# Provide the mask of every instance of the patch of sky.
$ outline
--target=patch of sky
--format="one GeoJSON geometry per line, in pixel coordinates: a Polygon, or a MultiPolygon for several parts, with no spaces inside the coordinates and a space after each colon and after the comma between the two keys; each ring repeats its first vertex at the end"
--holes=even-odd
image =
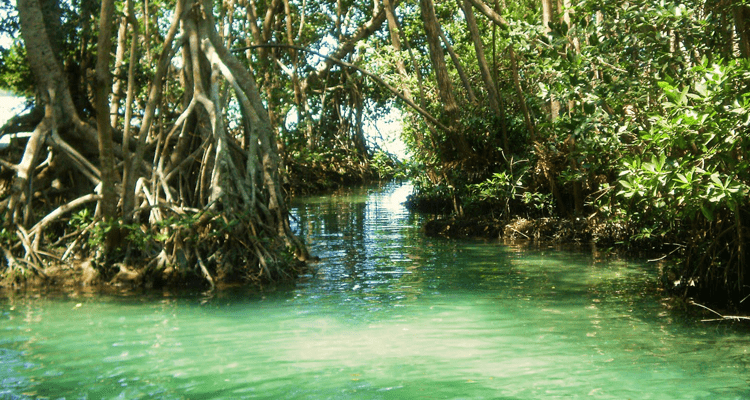
{"type": "Polygon", "coordinates": [[[401,137],[403,127],[402,122],[402,113],[398,108],[392,107],[387,113],[374,120],[368,120],[365,127],[365,132],[367,139],[385,151],[394,155],[401,160],[406,160],[409,156],[408,151],[401,137]]]}
{"type": "MultiPolygon", "coordinates": [[[[21,97],[15,96],[11,93],[0,88],[0,127],[2,126],[12,117],[23,110],[25,99],[21,97]]],[[[0,48],[6,49],[10,48],[17,39],[10,36],[6,33],[2,33],[0,36],[0,48]]],[[[5,19],[9,17],[7,10],[0,10],[0,18],[5,19]]],[[[15,0],[9,4],[15,8],[15,0]]]]}
{"type": "MultiPolygon", "coordinates": [[[[374,118],[366,118],[365,127],[365,133],[369,143],[403,160],[408,159],[408,153],[405,145],[401,139],[402,123],[402,114],[397,108],[393,107],[386,113],[382,113],[374,118]]],[[[0,90],[0,126],[4,125],[8,120],[23,110],[25,98],[15,96],[11,93],[0,90]]],[[[333,53],[338,48],[338,42],[333,36],[329,35],[322,39],[318,52],[327,56],[333,53]]],[[[285,122],[288,129],[292,129],[297,124],[297,113],[295,108],[291,107],[288,113],[285,122]]],[[[316,67],[326,60],[314,54],[308,54],[307,59],[308,63],[316,67]]],[[[0,35],[0,47],[6,48],[10,47],[15,39],[5,35],[0,35]]],[[[173,59],[174,67],[182,67],[182,58],[178,56],[173,59]]],[[[230,126],[231,129],[237,126],[230,126]]]]}
{"type": "Polygon", "coordinates": [[[0,126],[2,126],[11,118],[24,109],[25,99],[21,97],[16,96],[11,93],[0,90],[0,126]]]}
{"type": "MultiPolygon", "coordinates": [[[[4,126],[7,121],[15,115],[23,110],[25,106],[25,99],[0,90],[0,127],[4,126]]],[[[11,136],[7,135],[0,138],[0,150],[6,147],[10,144],[11,136]]]]}
{"type": "MultiPolygon", "coordinates": [[[[401,138],[402,128],[402,113],[397,107],[390,107],[386,113],[378,113],[374,117],[369,115],[365,118],[364,125],[365,136],[370,145],[383,150],[388,153],[395,155],[400,160],[405,160],[409,158],[409,154],[405,144],[401,138]]],[[[285,125],[287,130],[291,131],[296,129],[298,120],[296,106],[291,106],[288,111],[285,118],[285,125]]],[[[313,114],[312,118],[317,121],[319,116],[313,114]]],[[[371,109],[371,107],[366,107],[366,109],[371,109]]]]}

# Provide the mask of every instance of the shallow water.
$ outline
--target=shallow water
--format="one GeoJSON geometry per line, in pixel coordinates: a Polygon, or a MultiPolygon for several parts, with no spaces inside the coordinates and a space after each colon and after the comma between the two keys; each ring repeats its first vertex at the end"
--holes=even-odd
{"type": "Polygon", "coordinates": [[[654,266],[643,261],[608,258],[597,253],[523,248],[482,241],[456,241],[426,238],[419,232],[420,217],[407,213],[401,205],[410,187],[391,185],[299,200],[293,210],[295,225],[321,260],[297,285],[260,294],[237,290],[218,293],[145,293],[117,296],[57,294],[15,295],[0,300],[0,398],[106,398],[213,399],[254,398],[277,399],[485,399],[538,399],[561,398],[628,399],[750,399],[750,335],[745,327],[722,323],[703,323],[667,309],[653,289],[654,266]]]}

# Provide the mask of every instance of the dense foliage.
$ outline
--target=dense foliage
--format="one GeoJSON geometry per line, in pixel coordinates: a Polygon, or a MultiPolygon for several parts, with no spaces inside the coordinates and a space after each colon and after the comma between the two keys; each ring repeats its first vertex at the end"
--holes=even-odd
{"type": "MultiPolygon", "coordinates": [[[[655,247],[681,257],[676,268],[665,273],[671,285],[742,309],[750,292],[747,267],[750,174],[748,166],[750,24],[750,7],[745,0],[716,2],[635,0],[623,2],[552,0],[501,1],[463,0],[434,2],[430,0],[246,0],[193,2],[160,0],[137,5],[116,0],[111,36],[117,38],[109,65],[114,79],[109,103],[115,145],[127,143],[118,135],[147,118],[152,87],[162,87],[151,130],[131,134],[134,141],[143,141],[148,158],[158,162],[157,145],[166,157],[175,139],[184,146],[173,148],[194,161],[176,157],[183,179],[169,191],[152,182],[155,195],[183,199],[199,210],[207,204],[205,160],[213,158],[218,139],[205,128],[219,120],[225,128],[234,166],[225,171],[256,174],[278,168],[279,180],[300,190],[399,173],[393,156],[378,150],[366,128],[396,106],[403,113],[403,139],[412,155],[406,165],[416,186],[413,204],[432,211],[505,220],[518,215],[536,218],[560,218],[615,226],[622,244],[655,247]],[[189,10],[202,7],[204,20],[192,14],[203,36],[215,25],[214,47],[225,47],[237,60],[230,73],[216,66],[205,41],[197,42],[199,59],[189,61],[194,48],[165,40],[176,9],[187,4],[189,10]],[[260,143],[250,139],[257,121],[244,102],[250,99],[269,126],[267,151],[280,157],[277,168],[267,164],[241,168],[260,143]],[[201,78],[220,114],[212,121],[193,100],[201,78]],[[236,88],[240,69],[250,71],[258,90],[246,99],[236,88]],[[202,139],[181,143],[197,131],[202,139]],[[132,98],[126,101],[126,87],[133,87],[132,98]],[[159,65],[167,65],[165,76],[159,76],[159,65]],[[203,78],[192,72],[204,68],[203,78]]],[[[91,79],[97,71],[101,3],[45,0],[41,3],[59,10],[52,41],[80,120],[96,120],[100,108],[91,79]]],[[[37,108],[6,126],[4,132],[34,129],[43,117],[45,100],[33,67],[29,37],[0,52],[0,86],[36,99],[37,108]]],[[[169,225],[152,221],[142,238],[119,207],[118,220],[127,244],[152,251],[180,236],[162,236],[169,225]]],[[[16,6],[7,0],[0,3],[6,17],[0,29],[15,36],[19,28],[16,6]]],[[[11,167],[22,162],[9,158],[2,172],[9,182],[20,177],[11,167]]],[[[231,210],[252,227],[257,209],[231,210]]],[[[91,147],[81,154],[96,163],[109,159],[91,147]]],[[[20,212],[18,201],[9,212],[25,216],[22,227],[42,217],[20,212]]],[[[241,229],[215,218],[211,230],[241,229]]],[[[263,241],[236,244],[237,248],[262,246],[263,241]]],[[[180,33],[189,34],[187,19],[182,18],[180,33]]],[[[6,226],[7,241],[13,242],[12,226],[6,226]]],[[[78,223],[78,233],[95,231],[78,223]]],[[[55,181],[38,179],[40,187],[55,181]]],[[[234,254],[227,248],[216,254],[234,254]]],[[[60,232],[74,236],[68,227],[60,232]]]]}
{"type": "MultiPolygon", "coordinates": [[[[613,237],[624,245],[659,249],[679,256],[676,267],[665,271],[665,282],[688,295],[700,295],[704,300],[746,308],[750,286],[747,281],[748,209],[748,143],[750,132],[748,114],[748,30],[744,20],[749,11],[745,2],[724,3],[632,1],[621,3],[586,1],[554,3],[552,16],[545,21],[542,4],[531,4],[526,8],[501,10],[494,37],[484,34],[485,46],[500,56],[492,70],[505,105],[501,115],[474,104],[488,104],[489,91],[477,91],[478,102],[467,101],[463,108],[460,128],[472,144],[473,154],[461,158],[447,153],[434,143],[447,138],[432,135],[433,142],[416,146],[416,205],[439,213],[448,210],[464,215],[522,216],[581,219],[618,228],[613,237]]],[[[480,70],[474,49],[456,45],[466,69],[480,70]]],[[[459,31],[467,22],[459,17],[445,22],[447,31],[459,31]]],[[[416,142],[424,127],[409,126],[405,133],[416,142]]],[[[471,86],[486,89],[477,73],[471,86]]]]}

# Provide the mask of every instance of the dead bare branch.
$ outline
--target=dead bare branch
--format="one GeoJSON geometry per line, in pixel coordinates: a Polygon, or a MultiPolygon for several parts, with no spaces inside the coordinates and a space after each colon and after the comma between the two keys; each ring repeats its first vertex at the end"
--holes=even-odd
{"type": "Polygon", "coordinates": [[[700,304],[693,301],[691,301],[688,303],[705,309],[720,317],[721,318],[709,319],[703,319],[702,322],[708,322],[726,320],[732,320],[737,321],[746,320],[750,321],[750,317],[745,316],[723,315],[716,311],[706,306],[700,304]]]}

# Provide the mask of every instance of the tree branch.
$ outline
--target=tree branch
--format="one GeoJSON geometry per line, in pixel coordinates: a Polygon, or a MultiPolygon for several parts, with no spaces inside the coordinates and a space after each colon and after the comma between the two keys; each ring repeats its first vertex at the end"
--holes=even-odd
{"type": "Polygon", "coordinates": [[[724,320],[736,320],[734,321],[746,320],[750,321],[750,317],[745,316],[741,316],[723,315],[701,304],[691,301],[688,303],[705,309],[715,314],[721,318],[709,319],[705,319],[701,322],[708,322],[724,320]]]}
{"type": "Polygon", "coordinates": [[[388,90],[428,120],[444,131],[448,131],[448,128],[429,113],[420,107],[382,79],[374,74],[370,73],[355,65],[329,56],[324,55],[316,51],[299,46],[294,45],[278,44],[270,43],[266,44],[247,46],[230,50],[233,52],[241,52],[249,49],[273,47],[278,48],[287,48],[306,52],[328,60],[332,63],[345,67],[354,69],[368,77],[388,90]]]}
{"type": "Polygon", "coordinates": [[[490,7],[486,4],[480,0],[469,0],[476,9],[486,16],[495,23],[500,26],[504,28],[509,27],[508,23],[502,16],[497,13],[490,7]]]}

